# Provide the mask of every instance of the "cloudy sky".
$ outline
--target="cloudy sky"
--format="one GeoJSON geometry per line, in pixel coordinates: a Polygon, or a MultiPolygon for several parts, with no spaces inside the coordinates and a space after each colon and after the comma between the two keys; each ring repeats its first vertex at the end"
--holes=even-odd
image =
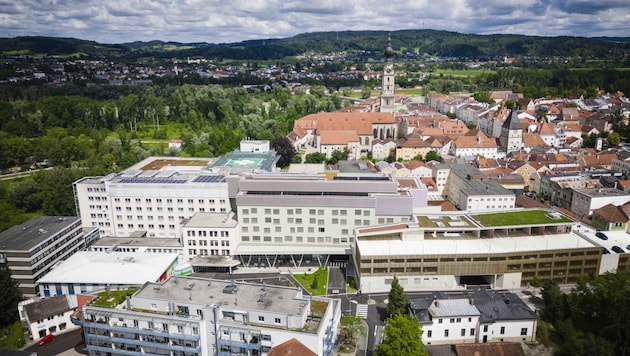
{"type": "Polygon", "coordinates": [[[103,43],[118,43],[155,40],[186,42],[207,42],[212,43],[235,42],[250,39],[283,38],[306,32],[356,30],[434,29],[477,34],[503,33],[548,36],[566,35],[591,37],[596,36],[630,36],[630,1],[624,0],[309,0],[0,0],[0,38],[32,35],[66,37],[94,40],[103,43]]]}

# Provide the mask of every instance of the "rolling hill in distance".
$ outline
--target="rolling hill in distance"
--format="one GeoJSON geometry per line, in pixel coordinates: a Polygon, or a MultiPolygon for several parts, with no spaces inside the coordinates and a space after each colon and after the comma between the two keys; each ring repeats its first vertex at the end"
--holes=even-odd
{"type": "Polygon", "coordinates": [[[627,56],[630,51],[630,37],[603,38],[569,37],[545,37],[503,34],[481,35],[423,29],[425,30],[377,31],[351,31],[306,33],[287,38],[251,40],[234,43],[187,43],[155,41],[114,44],[103,44],[92,41],[71,38],[41,37],[36,36],[8,38],[0,38],[0,53],[4,56],[26,55],[33,56],[52,56],[63,57],[70,56],[87,59],[135,59],[145,57],[163,58],[182,57],[197,57],[244,60],[275,60],[307,53],[333,53],[345,51],[359,51],[373,57],[381,55],[386,43],[387,35],[391,34],[393,49],[401,54],[418,52],[427,56],[473,58],[526,55],[540,57],[568,57],[581,56],[587,58],[606,58],[627,56]]]}

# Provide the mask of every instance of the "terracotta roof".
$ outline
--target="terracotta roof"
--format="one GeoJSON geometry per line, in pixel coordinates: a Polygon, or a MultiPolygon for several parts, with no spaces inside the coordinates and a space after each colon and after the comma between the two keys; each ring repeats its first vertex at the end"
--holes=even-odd
{"type": "Polygon", "coordinates": [[[425,167],[426,165],[426,163],[418,160],[410,160],[406,165],[406,169],[407,167],[410,171],[411,170],[421,167],[425,167]]]}
{"type": "Polygon", "coordinates": [[[320,144],[323,145],[338,145],[336,144],[345,145],[351,142],[359,142],[359,138],[356,132],[357,131],[347,130],[331,131],[327,130],[319,131],[320,137],[320,144]]]}
{"type": "Polygon", "coordinates": [[[526,147],[541,146],[545,146],[546,144],[539,134],[525,132],[522,134],[523,144],[526,147]]]}
{"type": "Polygon", "coordinates": [[[627,222],[629,217],[625,215],[623,211],[616,206],[612,204],[608,204],[593,211],[593,215],[599,216],[609,222],[627,222]]]}
{"type": "Polygon", "coordinates": [[[496,140],[493,138],[489,138],[482,133],[480,131],[479,134],[475,136],[461,136],[454,139],[457,148],[475,148],[479,147],[480,148],[496,148],[497,146],[496,140]]]}
{"type": "Polygon", "coordinates": [[[539,134],[543,135],[551,135],[555,134],[553,127],[553,125],[549,123],[543,123],[540,128],[539,130],[539,134]]]}
{"type": "Polygon", "coordinates": [[[372,135],[373,124],[396,124],[392,113],[374,112],[321,112],[323,113],[311,114],[294,121],[294,127],[311,128],[315,128],[317,132],[327,130],[331,131],[354,130],[360,135],[372,135]]]}
{"type": "Polygon", "coordinates": [[[268,351],[268,356],[316,356],[317,354],[304,345],[294,338],[289,340],[272,348],[268,351]]]}

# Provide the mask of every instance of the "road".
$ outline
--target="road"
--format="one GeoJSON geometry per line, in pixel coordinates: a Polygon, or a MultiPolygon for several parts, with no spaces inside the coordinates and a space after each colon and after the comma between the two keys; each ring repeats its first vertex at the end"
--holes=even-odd
{"type": "Polygon", "coordinates": [[[36,352],[38,356],[71,355],[82,355],[74,350],[74,347],[82,343],[81,329],[77,329],[63,334],[56,335],[55,339],[51,343],[40,346],[36,343],[24,349],[25,351],[36,352]]]}

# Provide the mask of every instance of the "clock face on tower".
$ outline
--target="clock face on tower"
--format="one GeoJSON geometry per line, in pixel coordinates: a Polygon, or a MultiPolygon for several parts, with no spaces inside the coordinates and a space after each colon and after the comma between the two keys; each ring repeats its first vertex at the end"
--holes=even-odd
{"type": "Polygon", "coordinates": [[[391,73],[392,69],[391,68],[387,68],[385,69],[386,73],[391,73]]]}

